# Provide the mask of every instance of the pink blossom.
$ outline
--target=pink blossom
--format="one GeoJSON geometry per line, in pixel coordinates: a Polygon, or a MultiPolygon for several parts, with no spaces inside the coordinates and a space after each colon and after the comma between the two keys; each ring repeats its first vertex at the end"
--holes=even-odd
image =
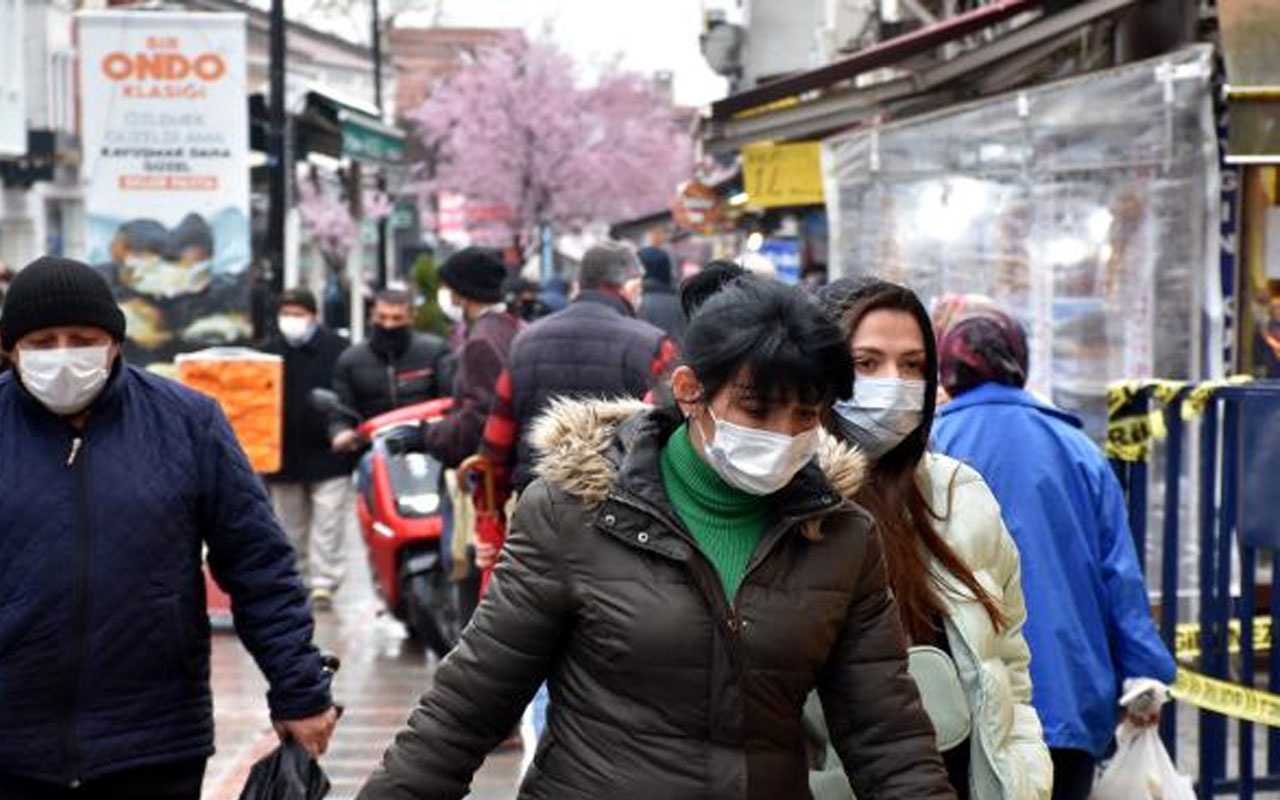
{"type": "Polygon", "coordinates": [[[475,205],[511,208],[510,233],[526,233],[545,220],[560,228],[575,228],[594,222],[611,222],[663,209],[679,181],[688,177],[692,169],[692,145],[688,131],[681,128],[675,111],[642,76],[622,72],[606,74],[595,86],[582,88],[575,84],[573,62],[553,44],[514,39],[480,52],[473,64],[448,77],[410,117],[417,124],[427,151],[438,155],[428,189],[462,193],[475,205]]]}
{"type": "Polygon", "coordinates": [[[335,190],[318,186],[314,180],[299,180],[297,187],[297,205],[306,235],[310,237],[317,248],[330,263],[340,263],[345,260],[357,237],[357,227],[347,204],[335,190]]]}

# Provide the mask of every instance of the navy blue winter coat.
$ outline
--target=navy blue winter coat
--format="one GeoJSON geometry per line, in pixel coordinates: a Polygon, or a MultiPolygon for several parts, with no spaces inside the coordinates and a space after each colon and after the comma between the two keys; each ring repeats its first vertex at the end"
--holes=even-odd
{"type": "Polygon", "coordinates": [[[68,785],[136,766],[208,756],[213,752],[213,723],[209,674],[209,627],[201,565],[202,545],[207,544],[213,576],[232,597],[237,631],[269,679],[268,700],[274,719],[299,719],[330,707],[329,683],[312,642],[313,625],[288,542],[275,519],[260,479],[254,474],[216,402],[175,383],[131,367],[118,366],[80,432],[43,408],[10,373],[0,377],[0,771],[68,785]]]}

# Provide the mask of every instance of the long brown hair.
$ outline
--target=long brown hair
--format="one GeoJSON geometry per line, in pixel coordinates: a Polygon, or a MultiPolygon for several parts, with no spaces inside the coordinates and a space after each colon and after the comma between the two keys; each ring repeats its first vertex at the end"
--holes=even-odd
{"type": "Polygon", "coordinates": [[[824,289],[821,296],[830,313],[838,319],[849,342],[865,316],[876,309],[909,313],[919,324],[926,352],[925,376],[926,384],[922,425],[876,462],[855,499],[876,518],[884,549],[888,576],[905,630],[914,643],[930,643],[938,633],[937,618],[946,615],[937,584],[930,571],[930,555],[975,595],[998,631],[1007,624],[999,602],[979,584],[972,571],[939,534],[934,523],[946,519],[930,507],[917,480],[917,469],[927,450],[935,410],[938,379],[938,356],[930,318],[917,296],[907,288],[877,279],[840,279],[824,289]]]}

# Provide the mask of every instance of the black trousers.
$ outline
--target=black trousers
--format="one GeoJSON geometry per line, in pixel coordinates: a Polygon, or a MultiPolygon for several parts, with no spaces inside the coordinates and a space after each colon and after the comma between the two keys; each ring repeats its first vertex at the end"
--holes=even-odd
{"type": "Polygon", "coordinates": [[[0,774],[0,797],[4,800],[200,800],[202,785],[207,759],[198,759],[129,769],[87,782],[74,789],[18,776],[0,774]]]}
{"type": "Polygon", "coordinates": [[[1087,800],[1093,786],[1098,760],[1091,754],[1085,751],[1072,749],[1050,749],[1054,770],[1054,780],[1052,800],[1087,800]]]}

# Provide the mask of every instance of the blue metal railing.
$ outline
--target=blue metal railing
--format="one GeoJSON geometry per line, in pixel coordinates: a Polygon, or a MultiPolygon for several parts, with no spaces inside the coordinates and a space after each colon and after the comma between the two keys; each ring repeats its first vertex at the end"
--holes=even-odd
{"type": "MultiPolygon", "coordinates": [[[[1218,387],[1205,404],[1199,427],[1199,463],[1194,474],[1185,462],[1187,427],[1181,411],[1195,387],[1184,388],[1162,410],[1166,431],[1163,471],[1161,578],[1159,625],[1161,636],[1172,651],[1176,648],[1179,599],[1183,477],[1199,481],[1199,663],[1193,666],[1207,676],[1253,688],[1257,680],[1253,621],[1256,615],[1259,564],[1270,565],[1273,584],[1280,575],[1280,549],[1247,543],[1240,533],[1243,520],[1242,473],[1244,447],[1259,447],[1256,430],[1251,430],[1245,410],[1257,411],[1280,424],[1280,382],[1258,382],[1218,387]],[[1229,630],[1233,620],[1240,625],[1240,659],[1238,672],[1232,675],[1229,630]],[[1238,573],[1238,592],[1232,592],[1232,577],[1238,573]],[[1233,569],[1233,556],[1238,557],[1239,571],[1233,569]]],[[[1257,774],[1254,723],[1238,719],[1236,774],[1228,777],[1229,719],[1202,709],[1197,715],[1199,764],[1196,795],[1202,800],[1229,795],[1251,800],[1256,792],[1280,789],[1280,729],[1272,727],[1267,730],[1266,773],[1257,774]]],[[[1145,460],[1112,462],[1127,494],[1135,544],[1146,565],[1150,468],[1145,460]]],[[[1161,735],[1172,757],[1177,758],[1179,714],[1171,703],[1161,720],[1161,735]]],[[[1280,694],[1280,648],[1269,648],[1265,689],[1280,694]]],[[[1280,631],[1280,594],[1272,586],[1267,607],[1272,630],[1280,631]]],[[[1137,399],[1124,407],[1125,416],[1146,413],[1149,400],[1137,399]]],[[[1280,473],[1276,474],[1276,491],[1280,495],[1280,473]]]]}

